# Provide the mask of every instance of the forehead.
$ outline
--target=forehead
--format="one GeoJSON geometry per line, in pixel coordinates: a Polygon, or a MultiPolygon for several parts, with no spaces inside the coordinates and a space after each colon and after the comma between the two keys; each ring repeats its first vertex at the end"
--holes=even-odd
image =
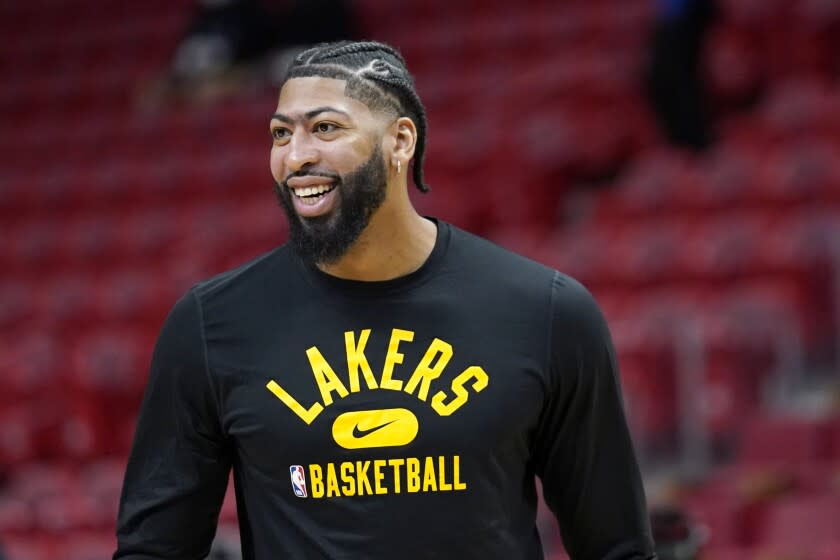
{"type": "Polygon", "coordinates": [[[278,99],[277,112],[296,118],[316,108],[329,107],[345,112],[355,118],[369,118],[373,116],[371,110],[364,103],[345,94],[346,81],[338,79],[321,77],[301,77],[287,80],[282,88],[278,99]]]}

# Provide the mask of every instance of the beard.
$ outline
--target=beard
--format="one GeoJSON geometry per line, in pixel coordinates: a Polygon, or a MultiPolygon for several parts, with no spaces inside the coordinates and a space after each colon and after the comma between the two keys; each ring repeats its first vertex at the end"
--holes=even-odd
{"type": "Polygon", "coordinates": [[[288,219],[289,225],[289,242],[304,261],[314,264],[333,264],[343,256],[357,240],[370,221],[374,213],[384,202],[386,195],[386,169],[381,149],[378,145],[369,159],[357,168],[343,177],[333,173],[304,169],[292,174],[281,183],[274,186],[275,194],[288,219]],[[293,194],[287,185],[287,180],[294,176],[320,176],[329,178],[335,181],[338,200],[332,211],[325,215],[312,217],[302,217],[297,214],[292,201],[293,194]]]}

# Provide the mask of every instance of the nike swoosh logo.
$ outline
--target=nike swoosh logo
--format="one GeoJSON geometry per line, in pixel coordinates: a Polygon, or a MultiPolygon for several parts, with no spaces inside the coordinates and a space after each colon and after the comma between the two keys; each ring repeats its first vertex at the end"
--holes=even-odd
{"type": "Polygon", "coordinates": [[[396,419],[390,421],[368,429],[364,430],[360,429],[358,425],[354,425],[352,432],[352,437],[359,439],[377,431],[397,421],[396,419]]]}
{"type": "Polygon", "coordinates": [[[410,410],[402,408],[349,411],[339,415],[333,423],[332,434],[336,444],[345,449],[356,449],[403,446],[414,440],[417,435],[419,426],[417,418],[410,410]]]}

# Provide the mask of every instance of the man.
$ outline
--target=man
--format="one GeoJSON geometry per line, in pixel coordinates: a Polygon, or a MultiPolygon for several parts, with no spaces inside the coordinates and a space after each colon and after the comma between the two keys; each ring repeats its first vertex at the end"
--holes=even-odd
{"type": "MultiPolygon", "coordinates": [[[[278,198],[290,222],[290,242],[250,263],[194,287],[175,305],[160,334],[126,476],[119,517],[117,560],[199,559],[207,555],[231,466],[233,470],[244,559],[538,559],[543,555],[535,527],[536,497],[534,474],[542,478],[546,501],[558,517],[568,551],[574,559],[649,559],[654,558],[640,478],[621,404],[614,354],[605,322],[590,295],[572,279],[496,247],[443,222],[418,216],[408,199],[407,177],[413,159],[413,182],[425,192],[422,169],[426,132],[426,116],[401,56],[388,46],[365,42],[322,45],[302,52],[290,69],[269,127],[273,140],[270,164],[278,198]]],[[[527,185],[514,185],[518,196],[527,196],[527,185]]],[[[481,197],[481,184],[463,184],[481,197]]]]}

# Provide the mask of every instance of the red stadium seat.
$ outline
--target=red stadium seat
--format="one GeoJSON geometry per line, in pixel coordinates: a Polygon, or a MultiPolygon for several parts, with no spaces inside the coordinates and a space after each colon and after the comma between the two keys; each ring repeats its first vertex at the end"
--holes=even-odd
{"type": "Polygon", "coordinates": [[[0,281],[0,329],[5,329],[17,324],[18,325],[24,320],[31,317],[33,310],[31,306],[31,296],[32,290],[29,284],[21,280],[12,278],[0,281]]]}
{"type": "Polygon", "coordinates": [[[233,234],[232,227],[233,217],[227,202],[215,199],[191,204],[179,209],[178,230],[172,252],[182,257],[192,253],[213,255],[215,247],[224,247],[229,241],[233,234]]]}
{"type": "Polygon", "coordinates": [[[430,165],[425,180],[432,190],[428,193],[409,193],[420,215],[436,217],[470,231],[481,231],[487,227],[487,220],[484,216],[484,211],[489,205],[487,197],[471,183],[467,184],[454,180],[444,172],[430,165]]]}
{"type": "Polygon", "coordinates": [[[16,469],[36,458],[38,451],[34,431],[31,410],[23,404],[14,407],[5,406],[0,409],[0,472],[16,469]]]}
{"type": "Polygon", "coordinates": [[[111,420],[106,416],[107,404],[98,402],[85,393],[63,386],[49,388],[43,397],[30,402],[32,417],[31,422],[39,457],[45,460],[60,461],[64,460],[77,462],[89,460],[102,455],[108,450],[112,432],[111,420]]]}
{"type": "Polygon", "coordinates": [[[12,404],[22,399],[34,398],[48,386],[57,382],[61,379],[64,348],[56,335],[41,328],[31,330],[19,329],[15,344],[4,349],[7,367],[2,380],[3,392],[0,401],[12,404]]]}
{"type": "Polygon", "coordinates": [[[566,185],[558,180],[558,176],[550,173],[544,176],[529,173],[506,171],[508,172],[488,172],[476,174],[478,183],[482,186],[479,192],[471,191],[469,198],[479,196],[485,199],[484,219],[493,227],[541,228],[543,232],[548,232],[556,222],[560,209],[560,200],[566,185]]]}
{"type": "Polygon", "coordinates": [[[829,421],[829,455],[831,460],[840,464],[840,417],[836,417],[829,421]]]}
{"type": "Polygon", "coordinates": [[[836,115],[832,116],[830,111],[825,111],[832,96],[832,92],[825,85],[816,80],[789,79],[770,88],[767,99],[757,112],[769,134],[774,140],[784,142],[812,138],[826,123],[836,119],[836,115]]]}
{"type": "Polygon", "coordinates": [[[806,344],[812,348],[829,347],[835,342],[830,338],[835,329],[835,317],[830,304],[834,299],[833,274],[835,256],[831,240],[837,238],[838,228],[838,214],[829,210],[805,209],[799,212],[790,212],[769,230],[760,248],[755,265],[768,276],[772,275],[779,284],[786,283],[792,287],[792,298],[795,303],[806,344]]]}
{"type": "Polygon", "coordinates": [[[744,464],[770,464],[791,465],[802,464],[827,458],[830,433],[830,422],[824,418],[804,418],[780,416],[757,416],[748,423],[743,434],[739,459],[744,464]]]}
{"type": "Polygon", "coordinates": [[[840,472],[836,460],[832,459],[827,459],[786,467],[791,476],[792,485],[796,492],[802,495],[825,495],[836,493],[836,485],[840,479],[836,478],[840,472]]]}
{"type": "Polygon", "coordinates": [[[818,546],[836,540],[840,526],[840,497],[830,496],[798,497],[794,496],[782,500],[771,508],[768,512],[760,538],[762,546],[775,549],[782,553],[791,554],[809,554],[815,552],[818,546]]]}
{"type": "Polygon", "coordinates": [[[746,282],[740,284],[710,298],[696,313],[702,320],[705,349],[704,361],[706,370],[703,387],[700,394],[704,395],[703,407],[708,427],[714,435],[728,440],[739,432],[745,420],[755,414],[764,399],[769,382],[781,383],[781,375],[790,375],[803,367],[804,349],[801,343],[802,326],[795,294],[783,283],[746,282]]]}
{"type": "Polygon", "coordinates": [[[631,431],[639,438],[641,445],[656,453],[670,446],[677,432],[679,411],[676,380],[675,341],[669,326],[673,318],[661,314],[656,308],[639,306],[634,309],[628,309],[626,316],[610,320],[610,325],[620,365],[622,389],[626,400],[631,431]]]}
{"type": "Polygon", "coordinates": [[[82,389],[100,392],[104,395],[135,394],[144,384],[145,370],[149,354],[148,341],[144,332],[125,329],[111,329],[103,328],[82,333],[74,342],[72,350],[72,365],[70,369],[74,372],[74,380],[82,389]]]}
{"type": "Polygon", "coordinates": [[[59,545],[60,557],[67,560],[96,560],[110,557],[116,549],[116,537],[110,532],[75,533],[72,537],[66,539],[59,545]]]}
{"type": "Polygon", "coordinates": [[[813,556],[813,560],[835,560],[840,557],[840,541],[836,540],[832,540],[832,541],[819,544],[815,547],[815,551],[813,556]]]}
{"type": "Polygon", "coordinates": [[[90,212],[83,215],[62,222],[61,245],[59,246],[60,256],[64,262],[73,266],[78,266],[82,264],[89,266],[107,266],[110,258],[114,258],[117,238],[115,221],[109,214],[90,212]]]}
{"type": "Polygon", "coordinates": [[[85,494],[91,498],[95,503],[93,523],[97,528],[104,529],[110,528],[116,518],[125,469],[125,459],[100,460],[86,465],[79,471],[79,483],[85,494]]]}
{"type": "Polygon", "coordinates": [[[177,219],[172,209],[160,209],[132,211],[120,220],[118,235],[118,253],[121,259],[135,262],[140,259],[153,259],[160,256],[170,249],[175,237],[177,219]]]}
{"type": "Polygon", "coordinates": [[[94,510],[95,504],[86,496],[80,493],[79,489],[71,488],[62,493],[40,496],[33,501],[33,507],[37,530],[46,534],[73,534],[80,530],[87,530],[91,528],[91,521],[95,516],[94,510]]]}
{"type": "Polygon", "coordinates": [[[32,462],[27,464],[25,468],[17,470],[8,478],[5,489],[7,496],[14,497],[32,503],[39,498],[45,496],[63,494],[70,492],[75,482],[75,478],[72,469],[60,465],[41,462],[32,462]]]}
{"type": "Polygon", "coordinates": [[[681,273],[688,280],[711,283],[719,285],[726,284],[753,274],[761,240],[768,227],[766,216],[747,214],[734,216],[697,225],[688,236],[680,254],[680,265],[681,273]]]}
{"type": "Polygon", "coordinates": [[[36,296],[31,300],[40,321],[53,327],[60,332],[74,331],[81,327],[95,323],[98,318],[96,313],[94,289],[95,281],[92,274],[77,271],[68,273],[57,272],[40,282],[36,290],[36,296]]]}
{"type": "Polygon", "coordinates": [[[678,223],[668,223],[663,220],[650,225],[641,224],[638,226],[621,230],[609,244],[605,252],[599,255],[600,269],[606,281],[624,286],[645,286],[660,285],[677,280],[680,272],[678,265],[687,242],[687,229],[678,223]]]}
{"type": "Polygon", "coordinates": [[[0,534],[4,535],[15,534],[25,534],[31,531],[34,526],[34,521],[32,517],[31,504],[24,500],[16,497],[6,496],[0,496],[0,534]]]}
{"type": "MultiPolygon", "coordinates": [[[[684,500],[684,505],[687,512],[704,531],[707,536],[707,543],[710,548],[729,548],[743,546],[743,540],[742,513],[745,505],[737,497],[731,496],[710,495],[701,491],[699,494],[684,500]]],[[[721,549],[721,560],[731,558],[723,555],[721,549]]]]}
{"type": "Polygon", "coordinates": [[[270,250],[285,242],[287,237],[288,223],[284,214],[268,192],[252,195],[238,203],[232,210],[231,237],[227,244],[228,251],[233,253],[232,257],[239,259],[240,264],[248,254],[255,256],[270,250]]]}
{"type": "Polygon", "coordinates": [[[643,155],[632,162],[612,190],[604,193],[598,200],[597,217],[599,221],[609,223],[623,218],[634,217],[644,218],[657,215],[675,205],[672,199],[683,190],[698,190],[695,184],[700,181],[697,171],[690,166],[683,155],[668,150],[659,150],[643,155]]]}
{"type": "Polygon", "coordinates": [[[702,166],[687,177],[675,181],[664,190],[672,192],[674,207],[687,214],[695,216],[705,216],[716,211],[748,208],[753,200],[751,184],[760,182],[758,163],[753,155],[724,144],[712,152],[702,166]]]}
{"type": "Polygon", "coordinates": [[[53,220],[32,220],[25,221],[18,227],[12,230],[8,245],[4,244],[4,249],[8,248],[9,254],[1,256],[6,271],[18,267],[30,270],[41,270],[48,269],[53,262],[55,255],[55,249],[58,242],[58,226],[53,220]]]}
{"type": "Polygon", "coordinates": [[[108,274],[99,278],[94,287],[96,316],[103,322],[118,325],[130,324],[134,325],[147,324],[154,326],[160,325],[167,311],[166,305],[162,305],[159,291],[160,283],[150,273],[137,268],[132,269],[113,270],[108,274]]]}
{"type": "Polygon", "coordinates": [[[52,543],[47,539],[42,536],[31,536],[27,537],[19,536],[8,538],[4,538],[2,544],[4,553],[12,560],[49,560],[55,557],[52,543]]]}
{"type": "Polygon", "coordinates": [[[786,145],[776,153],[766,158],[765,164],[767,168],[765,181],[762,189],[755,191],[756,201],[786,209],[792,204],[805,204],[817,200],[827,199],[835,189],[840,179],[840,168],[834,156],[837,150],[836,144],[823,143],[812,140],[804,140],[794,144],[786,145]]]}

